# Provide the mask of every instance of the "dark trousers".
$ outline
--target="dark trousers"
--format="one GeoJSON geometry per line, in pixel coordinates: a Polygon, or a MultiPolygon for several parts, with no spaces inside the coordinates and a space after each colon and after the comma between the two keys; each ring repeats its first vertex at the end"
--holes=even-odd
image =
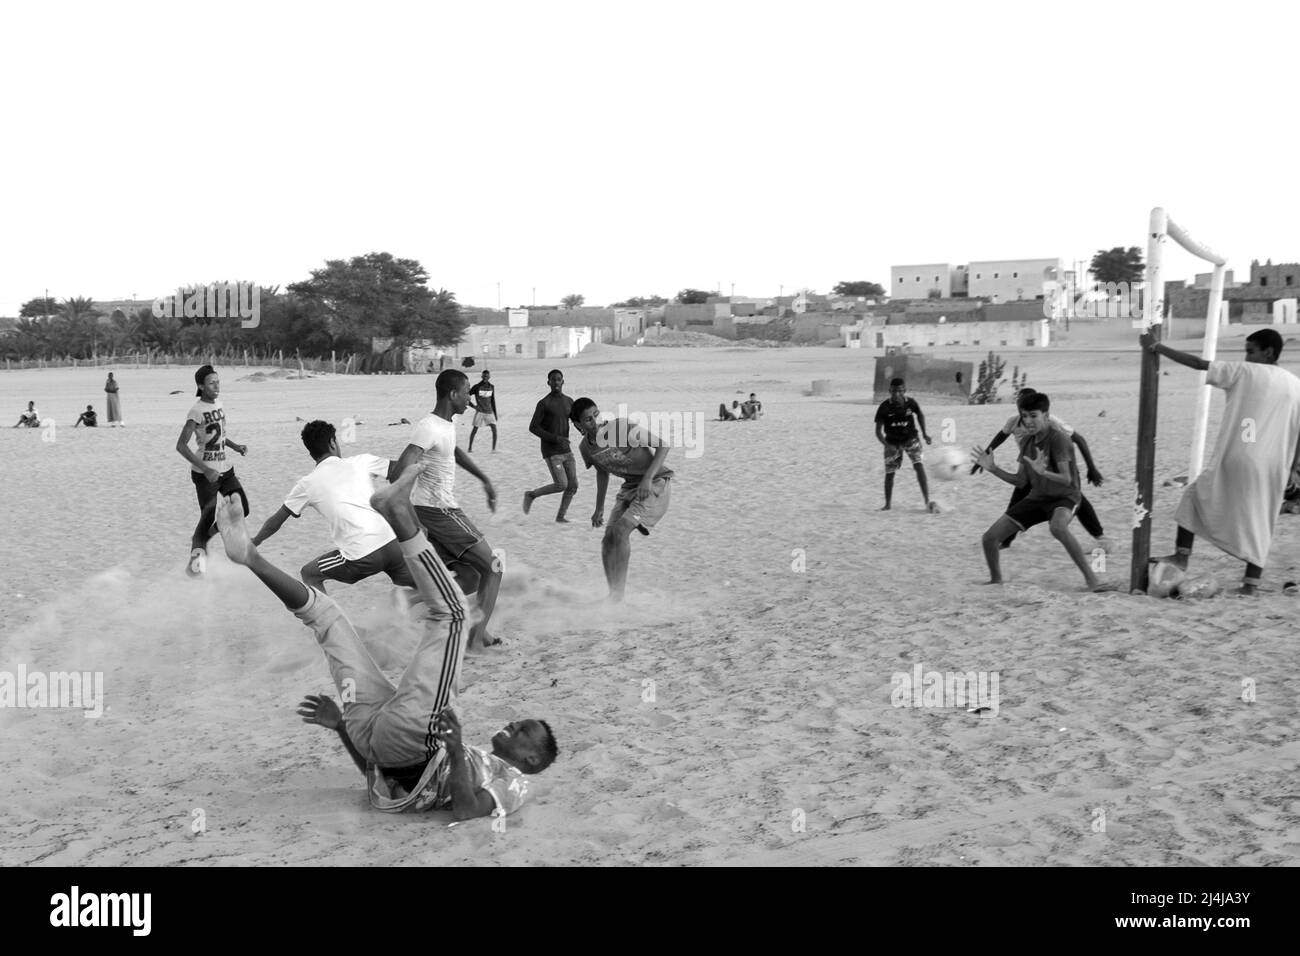
{"type": "Polygon", "coordinates": [[[249,506],[247,497],[232,468],[222,474],[220,479],[217,483],[210,482],[204,474],[191,471],[191,477],[196,489],[201,514],[192,537],[192,548],[205,549],[209,539],[218,532],[215,522],[215,510],[218,494],[227,495],[238,494],[241,500],[245,517],[249,515],[249,506]]]}
{"type": "MultiPolygon", "coordinates": [[[[1103,529],[1095,510],[1086,497],[1081,497],[1080,503],[1075,513],[1081,526],[1093,537],[1098,538],[1104,534],[1103,529]]],[[[1008,509],[1024,498],[1030,491],[1029,486],[1015,487],[1008,505],[1008,509]]],[[[1002,541],[1003,545],[1009,546],[1014,540],[1017,535],[1013,534],[1002,541]]]]}

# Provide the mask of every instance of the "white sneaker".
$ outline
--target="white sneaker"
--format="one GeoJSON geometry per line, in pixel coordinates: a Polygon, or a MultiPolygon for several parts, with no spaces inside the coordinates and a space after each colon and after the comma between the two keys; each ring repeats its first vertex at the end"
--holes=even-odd
{"type": "Polygon", "coordinates": [[[187,565],[186,572],[190,576],[195,577],[203,575],[206,570],[206,550],[199,548],[194,548],[191,553],[189,561],[187,565]]]}

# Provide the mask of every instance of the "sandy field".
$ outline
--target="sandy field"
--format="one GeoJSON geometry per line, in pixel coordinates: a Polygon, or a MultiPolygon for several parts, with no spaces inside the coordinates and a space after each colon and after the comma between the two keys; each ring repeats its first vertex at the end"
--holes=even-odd
{"type": "MultiPolygon", "coordinates": [[[[387,816],[367,808],[362,780],[332,733],[302,723],[293,711],[303,694],[333,691],[313,637],[247,572],[216,556],[205,580],[182,574],[197,510],[187,468],[173,447],[194,393],[191,368],[116,369],[127,428],[70,429],[88,401],[104,416],[103,369],[0,372],[0,407],[12,422],[29,399],[60,424],[52,443],[35,430],[0,429],[3,543],[0,556],[0,670],[103,672],[104,714],[95,720],[74,709],[0,708],[0,864],[495,864],[1294,865],[1300,850],[1296,600],[1281,585],[1300,576],[1300,518],[1281,517],[1261,596],[1184,601],[1081,593],[1082,577],[1042,526],[1004,553],[1005,587],[988,587],[978,538],[1003,510],[1011,487],[983,474],[932,486],[946,513],[926,515],[910,468],[899,474],[894,511],[882,514],[882,455],[873,433],[872,350],[598,348],[561,365],[571,396],[592,395],[604,410],[685,411],[713,419],[719,402],[758,392],[767,416],[756,423],[703,422],[701,445],[672,452],[672,509],[650,538],[633,535],[629,604],[605,609],[592,472],[583,473],[570,526],[553,523],[556,496],[521,514],[522,492],[548,479],[528,422],[552,362],[521,360],[492,365],[503,419],[498,453],[481,430],[473,455],[498,486],[502,507],[491,515],[477,481],[460,471],[459,501],[503,555],[508,577],[494,624],[506,647],[467,656],[459,708],[467,742],[483,744],[510,719],[542,716],[554,726],[562,756],[534,785],[535,798],[498,833],[486,819],[448,828],[450,813],[387,816]],[[985,672],[998,678],[997,713],[971,714],[966,705],[897,707],[895,673],[985,672]],[[831,379],[834,395],[807,396],[812,379],[831,379]]],[[[236,463],[258,527],[311,464],[299,440],[300,418],[362,419],[352,450],[397,456],[410,431],[387,423],[422,417],[434,404],[431,375],[248,379],[255,369],[221,368],[230,437],[251,447],[236,463]]],[[[1090,442],[1107,482],[1088,492],[1117,547],[1106,576],[1127,585],[1139,355],[1133,331],[1077,329],[1051,350],[1001,350],[1090,442]]],[[[1171,551],[1177,491],[1159,483],[1186,470],[1196,373],[1163,362],[1153,553],[1171,551]]],[[[385,665],[398,670],[417,633],[394,609],[386,577],[330,587],[385,665]]],[[[1012,407],[952,405],[918,394],[937,444],[944,426],[963,449],[993,436],[1012,407]]],[[[311,511],[263,546],[268,557],[292,571],[329,547],[325,522],[311,511]]],[[[1235,588],[1242,564],[1200,544],[1193,565],[1235,588]]],[[[1239,359],[1243,332],[1234,328],[1220,354],[1239,359]]],[[[1291,343],[1283,364],[1300,368],[1300,343],[1291,343]]],[[[1211,443],[1223,402],[1215,397],[1211,443]]]]}

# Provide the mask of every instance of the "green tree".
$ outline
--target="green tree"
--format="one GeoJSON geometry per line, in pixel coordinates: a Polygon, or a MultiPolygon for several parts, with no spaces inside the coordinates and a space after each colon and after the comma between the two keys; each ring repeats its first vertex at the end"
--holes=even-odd
{"type": "Polygon", "coordinates": [[[585,301],[585,297],[581,294],[571,294],[563,297],[561,301],[562,305],[567,309],[571,310],[582,306],[585,301]]]}
{"type": "Polygon", "coordinates": [[[454,294],[441,289],[436,295],[427,288],[428,274],[416,260],[395,258],[389,253],[371,253],[348,260],[329,260],[323,269],[313,271],[309,280],[289,285],[289,292],[322,309],[328,320],[331,335],[352,341],[367,339],[371,336],[392,336],[402,339],[424,338],[440,346],[452,346],[462,339],[467,323],[461,318],[454,294]]]}
{"type": "Polygon", "coordinates": [[[683,304],[702,304],[706,303],[709,297],[718,294],[715,292],[709,292],[691,288],[687,288],[680,291],[675,298],[677,302],[683,304]]]}
{"type": "Polygon", "coordinates": [[[25,318],[32,318],[52,316],[59,313],[60,309],[55,298],[51,297],[38,297],[27,301],[21,306],[20,317],[25,318]]]}
{"type": "Polygon", "coordinates": [[[885,290],[880,284],[868,281],[843,281],[836,284],[832,290],[833,294],[844,296],[879,297],[885,295],[885,290]]]}
{"type": "Polygon", "coordinates": [[[1090,261],[1090,268],[1096,280],[1101,283],[1126,283],[1133,285],[1141,281],[1145,270],[1142,253],[1138,247],[1116,247],[1109,250],[1099,250],[1090,261]]]}
{"type": "Polygon", "coordinates": [[[611,307],[616,308],[641,308],[654,307],[666,304],[668,300],[662,296],[653,295],[646,297],[634,296],[624,301],[613,303],[611,307]]]}

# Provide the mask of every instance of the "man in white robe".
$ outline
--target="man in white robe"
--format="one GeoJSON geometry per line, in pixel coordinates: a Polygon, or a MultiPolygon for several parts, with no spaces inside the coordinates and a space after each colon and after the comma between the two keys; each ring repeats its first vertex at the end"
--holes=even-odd
{"type": "Polygon", "coordinates": [[[1161,559],[1186,570],[1195,536],[1200,535],[1230,555],[1246,562],[1246,572],[1239,594],[1253,595],[1260,583],[1272,540],[1280,502],[1300,463],[1300,378],[1276,365],[1284,344],[1280,335],[1269,327],[1253,332],[1246,340],[1244,362],[1211,361],[1167,347],[1151,333],[1142,335],[1142,347],[1188,367],[1207,372],[1206,384],[1226,390],[1226,405],[1215,451],[1208,465],[1186,489],[1175,514],[1178,527],[1175,554],[1161,559]]]}

